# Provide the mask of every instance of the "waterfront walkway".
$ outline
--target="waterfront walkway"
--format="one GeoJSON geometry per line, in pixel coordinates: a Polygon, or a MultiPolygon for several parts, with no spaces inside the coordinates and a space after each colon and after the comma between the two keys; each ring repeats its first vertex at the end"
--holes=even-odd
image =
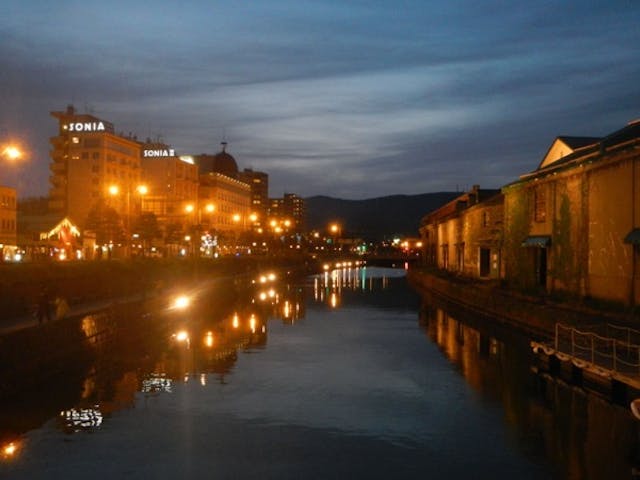
{"type": "MultiPolygon", "coordinates": [[[[99,312],[116,304],[131,302],[140,300],[145,298],[140,294],[125,297],[113,298],[81,303],[70,305],[63,318],[82,316],[99,312]]],[[[34,315],[23,315],[23,316],[7,319],[0,320],[0,336],[5,335],[20,330],[39,326],[38,318],[34,315]]],[[[56,319],[55,309],[52,305],[51,318],[50,322],[55,322],[63,319],[56,319]]],[[[48,323],[45,319],[44,323],[48,323]]]]}

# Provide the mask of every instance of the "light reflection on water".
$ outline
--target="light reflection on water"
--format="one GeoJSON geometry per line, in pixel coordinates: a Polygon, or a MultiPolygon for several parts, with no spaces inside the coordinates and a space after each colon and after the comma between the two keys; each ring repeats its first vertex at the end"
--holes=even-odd
{"type": "Polygon", "coordinates": [[[468,326],[427,300],[421,300],[404,286],[404,270],[346,267],[308,278],[306,286],[275,282],[265,289],[259,281],[229,313],[199,317],[185,311],[170,318],[170,330],[109,358],[97,345],[98,355],[74,402],[57,405],[63,422],[46,422],[46,412],[30,431],[16,429],[3,445],[20,442],[19,454],[5,455],[0,469],[16,478],[60,478],[93,474],[94,464],[101,465],[96,478],[155,478],[212,476],[216,478],[467,478],[475,472],[491,472],[492,478],[615,478],[632,470],[635,425],[624,411],[586,394],[577,398],[570,388],[555,384],[543,388],[531,374],[525,339],[468,326]],[[605,467],[596,467],[590,457],[598,457],[597,446],[610,458],[605,467]],[[64,447],[67,436],[74,435],[72,448],[64,447]],[[602,428],[607,422],[615,428],[608,433],[602,428]],[[577,417],[587,412],[586,424],[577,417]]]}

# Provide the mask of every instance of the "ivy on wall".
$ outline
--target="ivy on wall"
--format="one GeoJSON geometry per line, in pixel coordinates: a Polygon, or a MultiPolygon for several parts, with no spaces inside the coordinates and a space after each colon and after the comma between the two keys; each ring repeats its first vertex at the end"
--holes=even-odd
{"type": "Polygon", "coordinates": [[[560,281],[566,290],[576,291],[578,279],[575,268],[576,262],[576,253],[571,240],[571,219],[570,202],[568,194],[564,191],[560,196],[560,204],[558,212],[554,219],[553,232],[553,242],[552,246],[554,255],[554,259],[552,275],[556,279],[560,281]]]}
{"type": "Polygon", "coordinates": [[[530,190],[519,186],[515,186],[505,193],[505,201],[508,206],[507,215],[505,222],[504,251],[505,277],[507,281],[511,286],[523,289],[531,286],[535,279],[535,267],[530,257],[529,249],[523,247],[522,243],[529,234],[530,226],[531,211],[529,198],[530,190]]]}

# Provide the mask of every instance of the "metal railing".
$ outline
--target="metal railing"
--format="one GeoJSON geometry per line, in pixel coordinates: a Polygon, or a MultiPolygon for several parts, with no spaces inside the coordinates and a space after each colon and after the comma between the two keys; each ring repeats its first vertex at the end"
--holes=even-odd
{"type": "Polygon", "coordinates": [[[554,346],[556,351],[569,355],[574,359],[618,373],[630,376],[640,376],[640,331],[626,327],[622,327],[609,324],[582,330],[569,326],[557,323],[555,327],[555,339],[554,346]]]}

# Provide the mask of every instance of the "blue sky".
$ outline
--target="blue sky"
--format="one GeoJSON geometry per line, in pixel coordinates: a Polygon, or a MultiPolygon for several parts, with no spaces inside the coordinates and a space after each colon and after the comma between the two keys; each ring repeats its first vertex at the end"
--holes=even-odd
{"type": "Polygon", "coordinates": [[[270,196],[280,196],[285,192],[356,199],[463,189],[479,183],[483,188],[498,188],[537,166],[553,139],[559,135],[602,136],[640,116],[640,4],[637,0],[588,2],[408,1],[334,1],[280,0],[241,2],[223,0],[167,2],[151,1],[4,0],[0,5],[0,138],[16,137],[29,147],[29,162],[1,168],[0,183],[18,187],[19,197],[48,193],[48,139],[56,133],[56,123],[49,113],[71,104],[113,123],[117,131],[136,133],[141,138],[160,136],[181,154],[216,153],[224,136],[240,167],[266,171],[270,176],[270,196]]]}

